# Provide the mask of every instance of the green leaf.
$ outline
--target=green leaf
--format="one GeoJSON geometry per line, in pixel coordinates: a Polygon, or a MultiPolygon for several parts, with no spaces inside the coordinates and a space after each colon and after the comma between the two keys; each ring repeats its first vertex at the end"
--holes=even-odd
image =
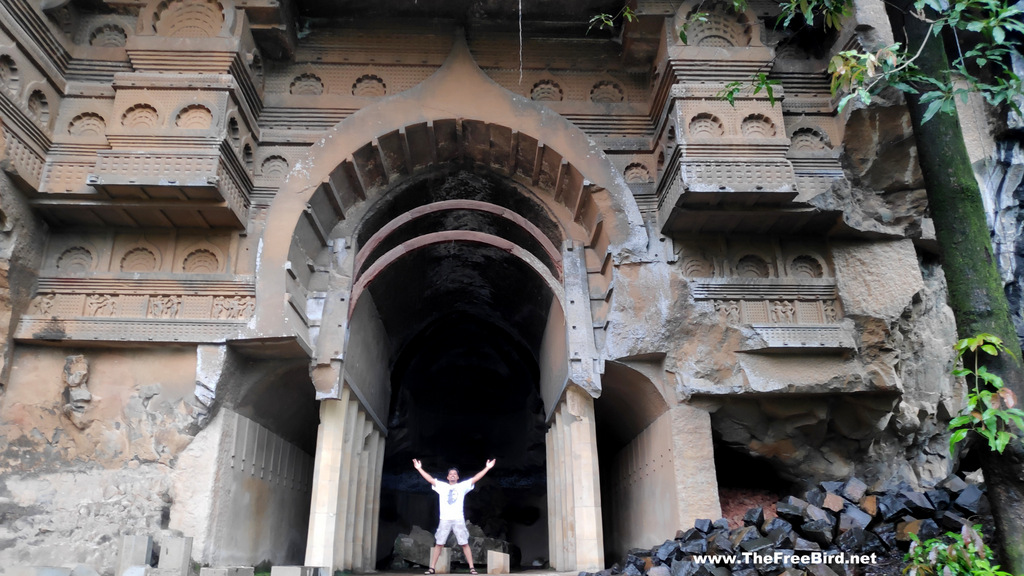
{"type": "Polygon", "coordinates": [[[1005,30],[1001,27],[996,26],[992,30],[993,40],[998,44],[1002,44],[1005,40],[1005,30]]]}
{"type": "Polygon", "coordinates": [[[968,415],[963,415],[955,418],[950,421],[949,426],[950,429],[956,429],[960,427],[970,423],[973,419],[968,415]]]}
{"type": "Polygon", "coordinates": [[[943,102],[942,100],[934,100],[928,106],[922,119],[922,123],[929,121],[937,112],[941,109],[943,102]]]}
{"type": "Polygon", "coordinates": [[[960,429],[955,432],[951,435],[949,444],[950,448],[950,453],[953,454],[955,453],[955,446],[966,438],[968,431],[967,429],[960,429]]]}
{"type": "Polygon", "coordinates": [[[848,103],[856,94],[850,93],[852,94],[848,94],[841,99],[837,107],[837,111],[841,113],[845,107],[848,103]]]}
{"type": "Polygon", "coordinates": [[[981,345],[981,349],[990,355],[994,356],[998,356],[998,351],[994,345],[990,344],[981,345]]]}
{"type": "Polygon", "coordinates": [[[995,442],[996,450],[997,452],[1002,453],[1007,445],[1013,437],[1012,435],[1004,431],[1000,431],[996,436],[995,442]]]}

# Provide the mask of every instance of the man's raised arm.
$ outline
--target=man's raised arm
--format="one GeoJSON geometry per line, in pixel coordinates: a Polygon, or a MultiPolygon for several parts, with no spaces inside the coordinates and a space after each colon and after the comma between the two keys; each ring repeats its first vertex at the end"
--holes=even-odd
{"type": "Polygon", "coordinates": [[[420,473],[422,477],[432,485],[436,485],[436,479],[432,477],[423,470],[421,461],[417,459],[413,459],[414,468],[420,473]]]}
{"type": "Polygon", "coordinates": [[[495,459],[491,459],[486,461],[485,467],[479,472],[471,478],[471,483],[475,484],[477,482],[492,468],[494,467],[496,461],[495,459]]]}

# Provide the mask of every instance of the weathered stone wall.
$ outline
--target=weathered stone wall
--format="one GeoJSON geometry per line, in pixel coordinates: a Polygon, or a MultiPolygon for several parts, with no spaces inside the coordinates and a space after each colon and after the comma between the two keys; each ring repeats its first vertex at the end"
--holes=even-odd
{"type": "MultiPolygon", "coordinates": [[[[31,298],[45,240],[44,229],[33,215],[23,196],[5,171],[0,170],[0,394],[8,381],[10,372],[11,335],[18,322],[20,315],[26,308],[31,298]]],[[[6,141],[0,121],[0,169],[5,169],[11,164],[7,157],[6,141]]]]}
{"type": "Polygon", "coordinates": [[[0,537],[7,544],[0,549],[0,567],[86,562],[105,572],[114,569],[120,534],[151,534],[158,544],[173,533],[168,530],[169,508],[174,498],[170,472],[197,430],[191,401],[195,378],[195,349],[186,347],[151,350],[128,349],[116,350],[74,349],[17,345],[14,350],[10,382],[0,404],[0,501],[5,519],[0,537]]]}

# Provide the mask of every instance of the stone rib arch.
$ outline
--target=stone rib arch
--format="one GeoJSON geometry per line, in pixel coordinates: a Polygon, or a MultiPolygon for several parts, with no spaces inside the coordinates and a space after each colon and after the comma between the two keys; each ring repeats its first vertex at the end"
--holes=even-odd
{"type": "MultiPolygon", "coordinates": [[[[493,204],[472,200],[448,200],[433,203],[411,210],[394,219],[375,233],[361,248],[356,257],[354,267],[355,279],[358,280],[367,269],[367,260],[384,240],[389,235],[406,224],[429,215],[449,210],[472,210],[493,214],[510,222],[526,231],[544,250],[549,260],[549,270],[560,282],[562,273],[561,255],[556,248],[533,223],[516,213],[493,204]]],[[[374,259],[368,263],[373,265],[374,259]]]]}
{"type": "Polygon", "coordinates": [[[531,268],[544,282],[559,302],[564,302],[565,296],[561,283],[541,261],[524,249],[507,240],[492,235],[470,231],[444,231],[425,235],[405,243],[389,251],[366,270],[353,287],[350,302],[350,314],[355,307],[361,294],[382,270],[404,256],[424,247],[438,244],[456,242],[477,243],[497,248],[511,254],[531,268]]]}

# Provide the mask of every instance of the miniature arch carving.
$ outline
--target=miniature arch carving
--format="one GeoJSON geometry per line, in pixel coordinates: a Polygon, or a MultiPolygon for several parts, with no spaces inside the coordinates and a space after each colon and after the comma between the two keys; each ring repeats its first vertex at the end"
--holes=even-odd
{"type": "Polygon", "coordinates": [[[738,277],[745,278],[767,278],[771,277],[771,267],[767,260],[756,254],[750,254],[748,253],[740,257],[736,263],[735,270],[738,277]]]}
{"type": "Polygon", "coordinates": [[[146,129],[158,127],[160,123],[159,114],[154,106],[144,103],[139,103],[128,108],[123,114],[121,118],[122,125],[129,128],[138,129],[146,129]]]}
{"type": "Polygon", "coordinates": [[[120,260],[119,268],[121,272],[131,273],[138,272],[151,272],[156,271],[159,267],[159,252],[151,247],[146,245],[136,245],[126,251],[120,260]]]}
{"type": "Polygon", "coordinates": [[[592,88],[590,92],[590,101],[597,103],[620,103],[625,101],[625,95],[621,86],[616,82],[608,80],[604,80],[596,83],[592,88]]]}
{"type": "Polygon", "coordinates": [[[718,117],[710,113],[699,113],[691,119],[688,128],[691,136],[696,137],[720,137],[724,135],[724,125],[718,117]]]}
{"type": "Polygon", "coordinates": [[[103,117],[96,113],[92,112],[85,112],[74,117],[70,122],[68,126],[68,134],[75,136],[101,136],[105,134],[106,125],[103,117]]]}
{"type": "Polygon", "coordinates": [[[190,247],[181,261],[179,269],[184,273],[195,274],[213,274],[221,272],[224,260],[220,250],[211,244],[206,243],[202,243],[190,247]]]}
{"type": "Polygon", "coordinates": [[[13,94],[17,92],[19,85],[19,79],[18,68],[13,58],[7,54],[2,54],[0,57],[0,87],[9,93],[13,94]]]}
{"type": "Polygon", "coordinates": [[[684,5],[676,14],[676,30],[685,25],[687,29],[687,45],[693,46],[721,48],[746,47],[751,45],[754,39],[752,19],[746,12],[737,12],[732,6],[718,0],[708,5],[703,3],[691,6],[684,5]],[[698,13],[702,16],[697,18],[698,13]]]}
{"type": "Polygon", "coordinates": [[[57,258],[55,264],[56,269],[66,273],[85,273],[93,270],[95,266],[95,257],[93,251],[84,246],[73,246],[64,250],[57,258]]]}
{"type": "Polygon", "coordinates": [[[89,36],[88,43],[93,46],[106,47],[124,47],[126,44],[127,34],[124,28],[117,24],[108,22],[97,27],[92,30],[89,36]]]}
{"type": "Polygon", "coordinates": [[[50,119],[49,104],[46,95],[42,90],[37,89],[32,91],[28,98],[26,103],[29,113],[38,123],[44,127],[48,127],[50,119]]]}
{"type": "Polygon", "coordinates": [[[741,126],[741,134],[747,137],[756,138],[771,138],[776,136],[777,132],[774,122],[766,116],[759,114],[751,114],[743,119],[741,126]]]}
{"type": "Polygon", "coordinates": [[[226,22],[225,7],[219,0],[163,0],[156,5],[152,12],[153,28],[158,35],[171,37],[188,38],[210,38],[219,36],[226,22]]]}
{"type": "Polygon", "coordinates": [[[542,79],[533,85],[530,94],[531,101],[562,101],[564,97],[563,91],[559,84],[553,80],[549,79],[542,79]]]}
{"type": "Polygon", "coordinates": [[[791,141],[790,152],[797,153],[812,153],[832,150],[827,137],[823,132],[816,128],[812,127],[802,127],[795,130],[791,137],[791,141]]]}
{"type": "Polygon", "coordinates": [[[787,269],[789,276],[796,278],[804,278],[813,279],[822,278],[830,276],[829,270],[823,259],[819,255],[808,252],[804,252],[791,257],[787,263],[787,269]]]}
{"type": "Polygon", "coordinates": [[[353,96],[372,98],[384,97],[387,93],[387,89],[386,84],[382,78],[373,74],[366,74],[359,77],[352,85],[351,92],[353,96]]]}
{"type": "Polygon", "coordinates": [[[175,127],[186,129],[201,130],[209,129],[212,125],[213,115],[209,108],[201,104],[193,104],[183,107],[176,117],[175,127]]]}
{"type": "Polygon", "coordinates": [[[687,278],[709,278],[715,276],[715,272],[713,262],[702,254],[692,254],[683,257],[680,263],[682,275],[687,278]]]}
{"type": "Polygon", "coordinates": [[[626,166],[623,172],[623,175],[627,183],[632,184],[644,184],[652,182],[650,171],[645,164],[638,162],[634,162],[626,166]]]}
{"type": "Polygon", "coordinates": [[[295,77],[292,81],[289,87],[289,93],[295,95],[315,96],[322,95],[325,91],[324,83],[320,77],[313,73],[304,73],[295,77]]]}

